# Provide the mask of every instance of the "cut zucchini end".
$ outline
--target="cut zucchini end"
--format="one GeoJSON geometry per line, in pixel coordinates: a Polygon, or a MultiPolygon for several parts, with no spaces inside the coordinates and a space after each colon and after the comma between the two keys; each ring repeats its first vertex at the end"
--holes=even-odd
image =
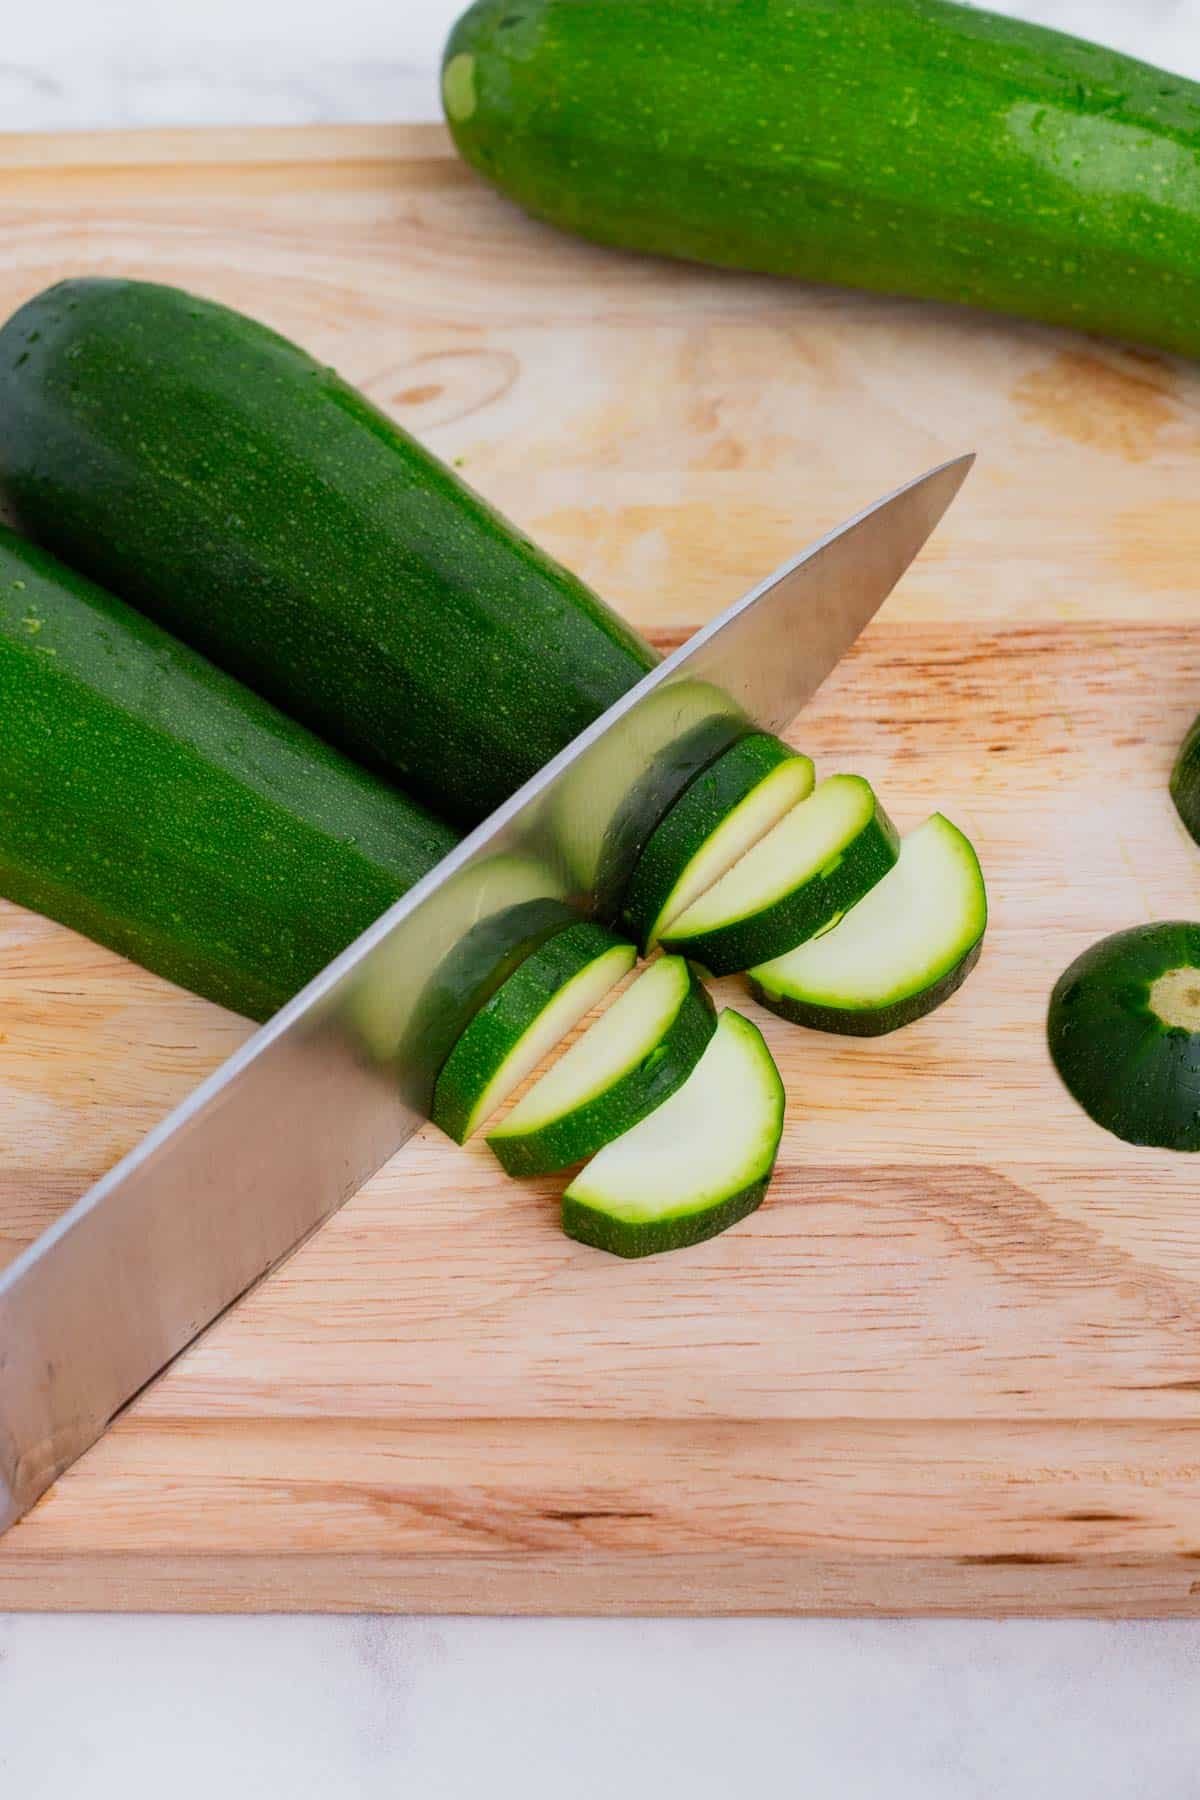
{"type": "Polygon", "coordinates": [[[519,1177],[542,1175],[586,1160],[668,1099],[688,1078],[716,1029],[715,1007],[699,972],[682,958],[662,957],[650,966],[531,1089],[487,1139],[508,1174],[519,1177]]]}
{"type": "Polygon", "coordinates": [[[588,1012],[630,971],[636,959],[635,946],[614,940],[598,926],[571,926],[525,960],[474,1018],[456,1042],[436,1081],[431,1114],[434,1123],[458,1144],[465,1143],[588,1012]],[[609,942],[562,979],[561,946],[578,934],[580,943],[586,942],[585,931],[609,942]]]}
{"type": "Polygon", "coordinates": [[[795,1024],[844,1035],[882,1036],[913,1022],[938,1008],[960,987],[979,959],[987,921],[986,890],[978,859],[970,841],[941,814],[934,814],[904,839],[896,865],[830,929],[783,956],[749,971],[750,990],[767,1009],[795,1024]]]}
{"type": "Polygon", "coordinates": [[[1200,1152],[1200,923],[1172,921],[1117,932],[1086,949],[1066,970],[1052,990],[1047,1015],[1047,1038],[1051,1059],[1070,1095],[1096,1124],[1130,1144],[1188,1153],[1200,1152]]]}
{"type": "Polygon", "coordinates": [[[757,1026],[729,1008],[720,1015],[714,1036],[687,1081],[661,1106],[598,1153],[568,1187],[562,1201],[563,1227],[572,1237],[619,1255],[638,1257],[696,1244],[720,1232],[758,1207],[770,1179],[782,1136],[785,1096],[778,1069],[757,1026]]]}

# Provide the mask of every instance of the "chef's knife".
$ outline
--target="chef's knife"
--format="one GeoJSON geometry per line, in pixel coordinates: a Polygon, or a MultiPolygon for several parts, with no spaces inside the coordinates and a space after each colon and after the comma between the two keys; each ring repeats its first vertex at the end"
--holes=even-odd
{"type": "Polygon", "coordinates": [[[423,1119],[456,997],[470,996],[472,971],[512,944],[533,913],[557,904],[593,911],[618,891],[653,820],[695,770],[748,725],[778,731],[794,717],[869,621],[940,519],[974,460],[969,455],[933,469],[827,534],[743,597],[668,657],[480,826],[251,1039],[0,1276],[0,1531],[11,1525],[102,1432],[117,1413],[215,1318],[322,1223],[395,1152],[423,1119]]]}

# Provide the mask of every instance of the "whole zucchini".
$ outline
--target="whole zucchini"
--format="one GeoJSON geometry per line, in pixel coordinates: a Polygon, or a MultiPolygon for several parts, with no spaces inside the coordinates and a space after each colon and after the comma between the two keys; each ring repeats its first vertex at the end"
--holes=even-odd
{"type": "Polygon", "coordinates": [[[240,314],[169,287],[126,280],[66,280],[29,301],[0,331],[0,489],[23,529],[336,745],[463,826],[482,819],[652,667],[656,654],[583,584],[522,536],[442,464],[339,377],[280,336],[240,314]]]}
{"type": "Polygon", "coordinates": [[[1200,353],[1200,86],[1094,44],[947,0],[480,0],[460,20],[447,43],[442,92],[451,129],[466,160],[531,213],[603,243],[723,265],[979,306],[1124,337],[1190,355],[1200,353]]]}
{"type": "Polygon", "coordinates": [[[0,526],[0,892],[109,946],[170,980],[256,1019],[269,1016],[453,847],[455,833],[395,790],[346,759],[123,603],[0,526]]]}

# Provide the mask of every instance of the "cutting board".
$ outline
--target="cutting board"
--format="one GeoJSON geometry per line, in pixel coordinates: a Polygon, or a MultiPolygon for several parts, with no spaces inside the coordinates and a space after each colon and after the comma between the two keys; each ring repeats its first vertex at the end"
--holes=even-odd
{"type": "MultiPolygon", "coordinates": [[[[0,139],[3,311],[65,274],[122,272],[184,284],[256,314],[328,359],[667,648],[815,534],[937,460],[974,446],[980,463],[933,542],[792,733],[825,772],[852,766],[875,782],[903,830],[939,806],[974,837],[988,875],[994,917],[978,973],[943,1012],[879,1043],[806,1034],[754,1010],[787,1079],[788,1126],[767,1204],[729,1234],[688,1252],[628,1266],[561,1237],[553,1182],[520,1185],[427,1128],[314,1239],[178,1361],[0,1544],[0,1608],[375,1609],[499,1612],[1200,1612],[1200,1162],[1122,1145],[1093,1127],[1058,1087],[1042,1041],[1046,996],[1060,969],[1097,935],[1144,920],[1200,913],[1200,853],[1176,823],[1165,790],[1172,751],[1200,702],[1200,380],[1172,361],[979,315],[627,258],[568,241],[526,220],[461,169],[437,128],[0,139]]],[[[56,926],[7,905],[0,915],[0,1260],[14,1255],[244,1038],[248,1027],[56,926]]]]}

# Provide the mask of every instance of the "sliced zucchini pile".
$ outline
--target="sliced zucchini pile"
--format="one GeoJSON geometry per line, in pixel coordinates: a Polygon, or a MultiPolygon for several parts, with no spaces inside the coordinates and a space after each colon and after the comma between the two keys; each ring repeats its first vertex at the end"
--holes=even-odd
{"type": "Polygon", "coordinates": [[[1200,923],[1168,922],[1135,927],[1105,938],[1081,954],[1061,976],[1052,993],[1048,1014],[1048,1043],[1054,1065],[1072,1096],[1097,1124],[1127,1142],[1186,1152],[1200,1151],[1200,923]]]}
{"type": "Polygon", "coordinates": [[[759,1029],[735,1010],[721,1013],[714,1036],[689,1078],[670,1099],[600,1151],[567,1188],[562,1201],[562,1226],[569,1237],[623,1257],[635,1258],[692,1245],[712,1237],[758,1207],[771,1177],[782,1133],[785,1095],[779,1072],[759,1029]]]}
{"type": "Polygon", "coordinates": [[[860,776],[841,774],[825,779],[665,930],[662,940],[666,948],[692,956],[717,975],[745,970],[780,956],[829,926],[859,901],[897,861],[898,835],[868,783],[860,776]]]}
{"type": "Polygon", "coordinates": [[[941,814],[935,814],[903,840],[897,864],[834,926],[788,953],[749,971],[750,988],[761,1004],[794,1023],[845,1035],[874,1036],[891,1032],[934,1010],[956,991],[978,959],[987,922],[987,899],[978,859],[968,839],[941,814]]]}
{"type": "Polygon", "coordinates": [[[487,1141],[508,1173],[518,1176],[531,1176],[565,1168],[590,1156],[657,1108],[685,1082],[711,1039],[716,1023],[715,1009],[698,970],[681,957],[658,958],[555,1063],[490,1134],[487,1141]]]}
{"type": "MultiPolygon", "coordinates": [[[[696,960],[719,974],[747,969],[754,996],[783,1019],[860,1037],[893,1031],[931,1011],[960,986],[980,953],[988,906],[979,862],[968,839],[941,814],[933,814],[902,843],[867,781],[837,774],[813,788],[812,764],[767,733],[743,737],[690,783],[650,837],[623,901],[622,918],[645,941],[664,949],[492,1129],[487,1142],[507,1172],[517,1177],[546,1175],[583,1164],[562,1195],[562,1229],[576,1240],[631,1259],[696,1244],[733,1224],[760,1204],[783,1132],[784,1093],[778,1070],[757,1027],[735,1011],[716,1014],[696,960]]],[[[585,990],[589,1007],[607,984],[608,957],[634,954],[597,926],[577,925],[531,954],[468,1026],[439,1078],[435,1118],[462,1142],[581,1015],[570,995],[585,990]],[[575,949],[570,981],[562,958],[575,949]]]]}
{"type": "Polygon", "coordinates": [[[771,733],[754,733],[740,740],[697,776],[654,831],[639,858],[625,893],[623,921],[646,953],[655,946],[665,928],[700,897],[814,787],[812,760],[796,753],[771,733]]]}
{"type": "Polygon", "coordinates": [[[437,1078],[432,1105],[432,1120],[459,1144],[466,1141],[573,1028],[631,969],[636,958],[635,947],[594,922],[580,921],[556,933],[532,951],[478,1011],[457,1040],[437,1078]]]}

